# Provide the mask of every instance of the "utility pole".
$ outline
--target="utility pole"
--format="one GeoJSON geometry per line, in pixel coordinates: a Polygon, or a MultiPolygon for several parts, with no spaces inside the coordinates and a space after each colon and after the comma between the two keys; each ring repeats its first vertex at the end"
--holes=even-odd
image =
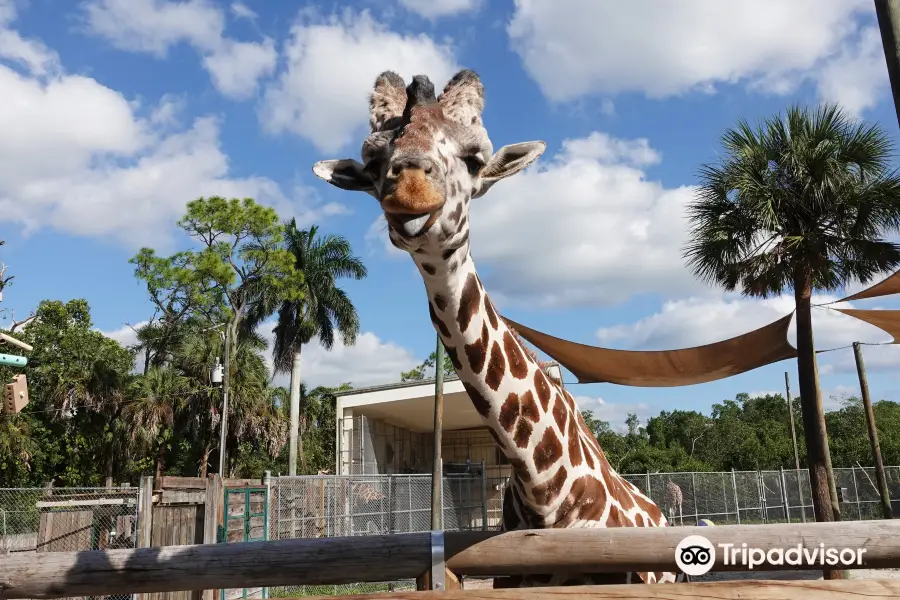
{"type": "Polygon", "coordinates": [[[297,476],[297,471],[298,439],[299,433],[300,378],[299,378],[301,355],[299,352],[294,352],[291,374],[290,389],[290,432],[289,465],[288,467],[290,476],[297,476]]]}
{"type": "Polygon", "coordinates": [[[892,519],[892,508],[883,464],[875,421],[861,347],[859,342],[854,342],[853,346],[865,415],[872,452],[875,465],[876,479],[881,499],[882,514],[885,519],[892,519]]]}
{"type": "Polygon", "coordinates": [[[875,0],[875,6],[886,62],[898,123],[900,125],[900,0],[875,0]]]}
{"type": "Polygon", "coordinates": [[[797,442],[795,422],[792,404],[790,385],[789,372],[785,371],[785,375],[786,397],[787,407],[789,415],[795,464],[798,494],[803,522],[806,522],[805,507],[803,499],[801,482],[800,481],[800,466],[797,442]]]}
{"type": "Polygon", "coordinates": [[[439,333],[436,332],[435,389],[434,422],[434,439],[432,489],[431,524],[431,529],[435,531],[442,530],[443,517],[442,510],[442,457],[441,453],[442,437],[443,395],[443,371],[445,350],[439,333]]]}
{"type": "Polygon", "coordinates": [[[224,370],[222,390],[222,405],[220,441],[219,473],[220,477],[225,478],[226,437],[227,429],[228,394],[229,394],[230,374],[230,357],[231,327],[230,323],[226,325],[226,330],[224,336],[224,370]]]}

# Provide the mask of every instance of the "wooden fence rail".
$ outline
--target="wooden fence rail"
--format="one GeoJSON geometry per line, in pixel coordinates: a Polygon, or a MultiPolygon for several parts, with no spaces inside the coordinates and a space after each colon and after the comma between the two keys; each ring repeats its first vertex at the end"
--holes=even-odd
{"type": "MultiPolygon", "coordinates": [[[[430,532],[407,534],[176,546],[121,550],[47,553],[40,555],[0,555],[0,599],[49,598],[250,587],[375,582],[416,578],[430,569],[432,554],[430,532]]],[[[542,530],[506,532],[446,532],[445,537],[446,567],[455,574],[497,576],[565,570],[576,572],[676,571],[675,548],[687,535],[703,535],[714,545],[730,543],[764,550],[802,546],[808,548],[865,548],[861,564],[841,565],[842,569],[900,568],[900,521],[880,521],[703,527],[630,528],[542,530]]],[[[822,569],[821,565],[776,565],[765,562],[755,568],[759,570],[822,569]]],[[[725,564],[718,549],[712,571],[745,571],[745,565],[725,564]]],[[[641,597],[694,597],[671,591],[682,586],[668,587],[670,596],[648,596],[645,589],[641,597]]]]}

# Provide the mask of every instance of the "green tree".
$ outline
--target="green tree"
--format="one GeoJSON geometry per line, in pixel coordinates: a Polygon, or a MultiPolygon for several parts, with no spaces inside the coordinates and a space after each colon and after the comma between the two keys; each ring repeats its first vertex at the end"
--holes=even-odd
{"type": "Polygon", "coordinates": [[[837,106],[827,105],[811,111],[793,106],[784,117],[770,118],[755,130],[743,119],[723,136],[725,155],[720,164],[702,166],[697,200],[689,206],[690,238],[684,253],[695,276],[750,297],[772,297],[792,288],[796,307],[799,389],[816,520],[820,521],[839,519],[816,361],[811,316],[811,296],[814,290],[835,291],[854,281],[866,282],[879,273],[900,265],[900,245],[883,238],[900,227],[900,179],[890,168],[891,143],[879,126],[867,126],[850,121],[837,106]]]}
{"type": "MultiPolygon", "coordinates": [[[[291,388],[298,397],[291,400],[298,402],[300,414],[304,412],[303,395],[300,391],[300,359],[303,346],[317,336],[320,345],[327,350],[332,349],[337,333],[345,345],[354,345],[360,328],[357,310],[346,292],[336,284],[340,278],[364,279],[368,273],[361,260],[353,254],[350,242],[342,236],[334,235],[317,236],[318,228],[298,229],[294,218],[284,225],[285,239],[284,248],[292,255],[294,269],[304,275],[301,293],[290,298],[283,299],[277,307],[277,323],[273,330],[274,336],[273,359],[275,373],[291,372],[291,388]]],[[[272,297],[263,295],[250,312],[246,326],[254,328],[274,310],[272,297]]],[[[301,470],[306,473],[306,459],[303,448],[303,435],[298,435],[298,454],[301,470]]]]}
{"type": "MultiPolygon", "coordinates": [[[[436,352],[432,352],[427,359],[420,364],[409,371],[401,373],[401,382],[414,381],[419,381],[424,380],[427,373],[430,377],[434,377],[434,371],[437,358],[436,352]]],[[[445,377],[457,374],[449,357],[445,352],[444,357],[443,373],[445,377]]]]}

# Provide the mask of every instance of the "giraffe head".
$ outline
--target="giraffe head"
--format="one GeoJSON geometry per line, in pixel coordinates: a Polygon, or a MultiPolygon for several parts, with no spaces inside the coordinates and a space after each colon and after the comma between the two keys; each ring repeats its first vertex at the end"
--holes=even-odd
{"type": "Polygon", "coordinates": [[[468,200],[484,195],[493,184],[524,169],[543,153],[546,144],[540,141],[526,142],[505,146],[495,153],[481,118],[484,105],[484,88],[478,76],[472,70],[462,70],[453,77],[438,98],[428,77],[418,74],[407,87],[402,77],[388,70],[377,77],[370,100],[370,134],[362,144],[362,163],[350,158],[319,161],[312,169],[317,176],[341,189],[366,192],[378,200],[384,213],[392,245],[410,252],[440,253],[464,245],[468,238],[468,200]]]}

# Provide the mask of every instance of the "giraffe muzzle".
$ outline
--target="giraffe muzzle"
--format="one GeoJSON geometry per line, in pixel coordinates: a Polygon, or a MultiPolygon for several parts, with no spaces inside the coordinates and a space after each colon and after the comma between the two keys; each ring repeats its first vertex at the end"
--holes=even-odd
{"type": "Polygon", "coordinates": [[[409,237],[416,237],[425,233],[436,221],[445,202],[445,197],[434,185],[422,168],[405,168],[391,182],[381,202],[386,219],[393,228],[403,235],[409,237]]]}

